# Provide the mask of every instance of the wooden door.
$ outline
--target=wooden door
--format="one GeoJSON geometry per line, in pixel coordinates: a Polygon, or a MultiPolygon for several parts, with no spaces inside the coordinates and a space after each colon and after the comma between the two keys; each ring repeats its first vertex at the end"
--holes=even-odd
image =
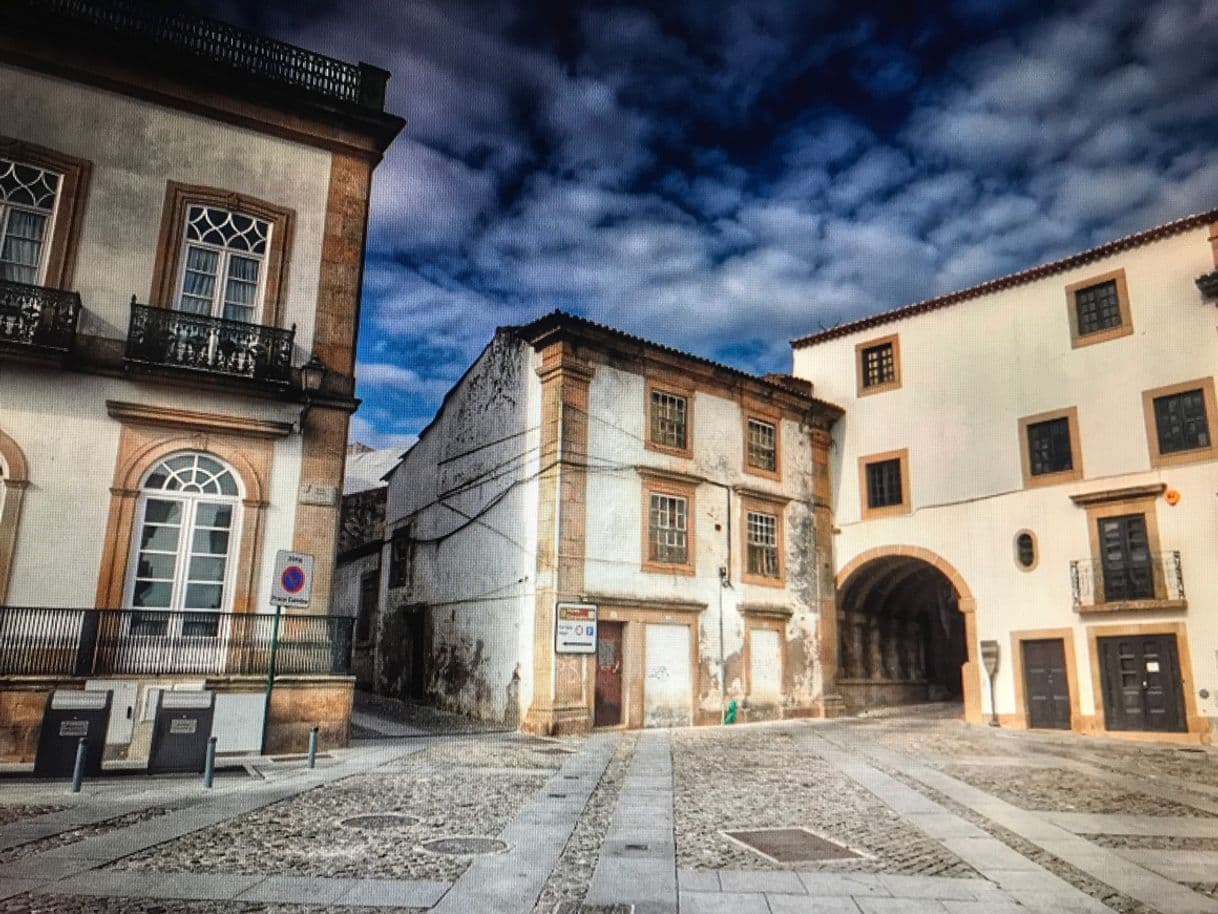
{"type": "Polygon", "coordinates": [[[1029,727],[1034,728],[1061,729],[1069,730],[1071,725],[1071,712],[1069,686],[1066,672],[1064,644],[1061,638],[1040,640],[1026,640],[1021,642],[1029,727]]]}
{"type": "Polygon", "coordinates": [[[1141,635],[1098,639],[1103,684],[1106,726],[1111,730],[1185,732],[1184,704],[1176,639],[1174,635],[1141,635]]]}
{"type": "Polygon", "coordinates": [[[1143,513],[1098,519],[1098,528],[1101,550],[1102,591],[1104,602],[1153,598],[1155,593],[1153,572],[1145,518],[1143,513]]]}
{"type": "Polygon", "coordinates": [[[622,669],[623,623],[602,621],[598,625],[597,641],[594,721],[596,726],[616,726],[622,724],[622,669]]]}

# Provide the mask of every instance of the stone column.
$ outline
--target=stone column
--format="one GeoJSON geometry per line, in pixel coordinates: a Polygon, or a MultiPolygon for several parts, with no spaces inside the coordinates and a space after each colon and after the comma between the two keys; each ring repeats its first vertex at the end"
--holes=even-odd
{"type": "Polygon", "coordinates": [[[533,696],[522,727],[529,732],[551,735],[591,730],[592,723],[587,685],[587,656],[554,655],[554,635],[556,602],[580,600],[584,587],[588,427],[587,418],[589,389],[593,368],[575,355],[572,345],[561,340],[544,345],[541,364],[537,370],[542,386],[540,473],[538,488],[538,536],[534,625],[533,696]]]}

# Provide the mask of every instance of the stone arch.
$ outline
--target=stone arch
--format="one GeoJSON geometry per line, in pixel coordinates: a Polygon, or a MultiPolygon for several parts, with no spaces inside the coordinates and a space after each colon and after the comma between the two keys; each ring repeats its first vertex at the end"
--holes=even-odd
{"type": "Polygon", "coordinates": [[[857,555],[842,567],[835,578],[840,635],[838,664],[839,679],[844,678],[842,663],[851,659],[842,655],[842,644],[847,635],[848,620],[844,617],[853,604],[911,596],[908,589],[916,577],[925,586],[936,578],[949,585],[954,594],[954,605],[960,616],[963,653],[960,669],[960,688],[966,721],[981,722],[980,683],[978,676],[976,624],[975,620],[976,600],[965,579],[953,565],[937,553],[923,547],[906,545],[873,547],[857,555]],[[881,574],[871,574],[868,569],[885,572],[881,574]]]}
{"type": "Polygon", "coordinates": [[[95,603],[98,608],[117,608],[122,607],[135,528],[139,487],[145,475],[163,459],[179,452],[190,451],[210,454],[229,465],[237,475],[243,492],[242,503],[244,509],[239,540],[232,606],[234,612],[252,612],[258,588],[256,578],[266,526],[267,495],[272,455],[269,441],[219,433],[186,432],[180,429],[162,429],[125,424],[114,472],[110,506],[95,603]]]}
{"type": "Polygon", "coordinates": [[[29,486],[28,465],[23,451],[13,438],[0,429],[0,606],[6,603],[16,550],[18,529],[25,490],[29,486]]]}

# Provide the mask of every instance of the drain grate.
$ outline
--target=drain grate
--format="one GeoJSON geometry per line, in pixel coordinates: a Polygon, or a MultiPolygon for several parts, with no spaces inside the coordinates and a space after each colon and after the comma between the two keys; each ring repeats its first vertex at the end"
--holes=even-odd
{"type": "Polygon", "coordinates": [[[432,839],[424,842],[420,845],[424,850],[437,854],[457,856],[472,856],[486,854],[502,853],[508,849],[508,845],[504,842],[497,839],[475,836],[453,836],[449,837],[432,839]]]}
{"type": "Polygon", "coordinates": [[[858,858],[862,855],[840,844],[822,837],[800,827],[787,828],[758,829],[723,832],[730,838],[759,854],[777,863],[790,863],[858,858]]]}
{"type": "Polygon", "coordinates": [[[377,830],[413,826],[419,822],[417,817],[396,813],[384,813],[350,817],[342,820],[341,824],[345,826],[367,830],[377,830]]]}
{"type": "Polygon", "coordinates": [[[576,750],[558,747],[551,747],[545,748],[534,749],[533,751],[538,754],[549,755],[571,755],[575,753],[576,750]]]}

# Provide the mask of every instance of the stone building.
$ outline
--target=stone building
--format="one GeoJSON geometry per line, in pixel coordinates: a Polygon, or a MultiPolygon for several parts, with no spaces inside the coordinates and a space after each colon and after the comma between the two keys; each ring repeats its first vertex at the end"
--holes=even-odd
{"type": "Polygon", "coordinates": [[[829,431],[841,410],[812,396],[812,385],[783,376],[760,378],[557,311],[527,326],[502,328],[445,399],[436,417],[389,476],[378,649],[378,690],[406,697],[426,697],[447,708],[549,734],[607,728],[719,723],[727,703],[736,700],[743,720],[819,715],[833,710],[834,648],[818,636],[819,622],[833,608],[831,531],[827,470],[829,431]],[[595,654],[566,653],[557,647],[556,615],[560,613],[577,639],[591,607],[599,616],[595,654]]]}
{"type": "Polygon", "coordinates": [[[348,417],[355,408],[353,372],[371,173],[404,122],[383,110],[387,72],[347,63],[204,19],[127,3],[12,0],[0,12],[0,433],[0,760],[28,761],[36,744],[47,692],[55,687],[114,691],[106,754],[131,758],[144,754],[160,690],[208,686],[218,692],[215,729],[221,751],[258,750],[264,726],[269,750],[302,745],[312,723],[323,723],[323,740],[345,742],[352,689],[341,655],[350,630],[328,615],[348,417]],[[273,562],[279,548],[315,556],[312,603],[279,629],[281,674],[263,720],[273,562]]]}
{"type": "Polygon", "coordinates": [[[379,608],[381,555],[384,539],[387,484],[383,478],[401,458],[402,448],[374,449],[357,442],[348,445],[346,467],[344,475],[338,550],[335,566],[332,613],[354,619],[352,670],[359,688],[375,691],[375,642],[372,636],[378,624],[379,608]]]}
{"type": "Polygon", "coordinates": [[[1218,718],[1218,577],[1212,570],[1218,534],[1218,454],[1214,375],[1218,357],[1214,306],[1218,291],[1218,210],[1159,226],[1038,267],[794,340],[794,372],[847,411],[833,429],[832,482],[836,535],[837,633],[841,660],[838,686],[849,709],[873,702],[962,694],[968,721],[986,720],[994,706],[1003,726],[1055,728],[1198,741],[1218,718]],[[983,642],[994,642],[999,658],[993,705],[979,653],[983,642]]]}

